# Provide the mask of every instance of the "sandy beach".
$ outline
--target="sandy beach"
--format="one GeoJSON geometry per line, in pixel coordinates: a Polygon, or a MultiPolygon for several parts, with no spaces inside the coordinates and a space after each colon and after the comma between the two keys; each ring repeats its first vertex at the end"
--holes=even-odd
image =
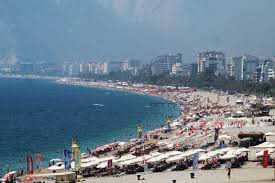
{"type": "Polygon", "coordinates": [[[188,170],[177,172],[167,172],[147,174],[143,176],[146,180],[137,181],[136,175],[132,175],[120,177],[92,178],[86,179],[87,182],[100,183],[135,183],[139,182],[148,183],[172,183],[172,180],[176,179],[177,182],[182,183],[225,183],[229,182],[236,183],[251,183],[255,182],[260,183],[266,183],[273,182],[272,180],[274,173],[274,168],[269,168],[265,169],[256,165],[256,163],[250,163],[240,169],[233,169],[231,173],[231,179],[229,180],[227,176],[227,172],[226,169],[207,170],[203,170],[195,171],[195,178],[193,179],[190,178],[190,173],[194,171],[188,170]]]}

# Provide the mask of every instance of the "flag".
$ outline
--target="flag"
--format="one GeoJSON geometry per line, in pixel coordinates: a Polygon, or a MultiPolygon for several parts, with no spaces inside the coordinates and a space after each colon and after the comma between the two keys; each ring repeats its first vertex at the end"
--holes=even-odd
{"type": "Polygon", "coordinates": [[[65,170],[69,170],[71,167],[71,151],[64,149],[64,160],[65,170]]]}
{"type": "Polygon", "coordinates": [[[264,168],[267,168],[268,166],[268,150],[265,150],[263,155],[263,159],[262,164],[264,168]]]}
{"type": "Polygon", "coordinates": [[[193,160],[193,164],[192,167],[193,165],[193,170],[197,170],[198,169],[198,165],[199,153],[195,153],[197,154],[194,154],[193,160]]]}
{"type": "Polygon", "coordinates": [[[42,170],[42,155],[38,153],[36,153],[36,156],[35,154],[37,168],[39,171],[40,173],[42,170]]]}
{"type": "Polygon", "coordinates": [[[75,168],[77,169],[81,168],[81,154],[79,149],[76,149],[75,152],[74,156],[75,164],[75,168]]]}
{"type": "Polygon", "coordinates": [[[107,168],[108,172],[108,175],[112,175],[112,160],[108,160],[107,168]]]}
{"type": "Polygon", "coordinates": [[[27,174],[33,174],[33,163],[32,156],[31,155],[27,155],[26,160],[26,164],[27,174]]]}
{"type": "Polygon", "coordinates": [[[75,163],[75,169],[77,169],[81,168],[81,154],[79,148],[79,146],[78,146],[75,138],[72,139],[72,144],[71,149],[72,147],[72,153],[73,159],[75,163]]]}

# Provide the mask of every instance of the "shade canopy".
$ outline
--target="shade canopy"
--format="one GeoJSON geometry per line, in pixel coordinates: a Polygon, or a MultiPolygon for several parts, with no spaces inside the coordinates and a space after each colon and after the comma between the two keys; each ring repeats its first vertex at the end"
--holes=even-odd
{"type": "Polygon", "coordinates": [[[123,156],[118,159],[114,160],[115,163],[117,163],[129,160],[136,158],[136,156],[129,154],[124,156],[123,156]]]}
{"type": "Polygon", "coordinates": [[[223,134],[224,135],[221,135],[217,138],[220,140],[229,140],[233,138],[227,135],[223,134]]]}
{"type": "Polygon", "coordinates": [[[185,156],[179,155],[175,156],[174,156],[167,159],[166,162],[170,163],[171,162],[175,162],[185,159],[185,156]]]}
{"type": "Polygon", "coordinates": [[[220,159],[230,159],[238,157],[237,156],[233,154],[229,153],[230,154],[226,154],[220,157],[220,159]]]}
{"type": "Polygon", "coordinates": [[[265,136],[275,136],[275,133],[271,132],[267,132],[266,134],[265,132],[265,136]]]}
{"type": "Polygon", "coordinates": [[[263,143],[252,147],[257,148],[275,148],[275,145],[269,142],[265,142],[263,143]]]}
{"type": "MultiPolygon", "coordinates": [[[[257,153],[256,152],[256,157],[262,157],[264,154],[264,150],[261,151],[257,153]]],[[[265,149],[267,150],[269,155],[275,152],[275,149],[265,149]]]]}
{"type": "Polygon", "coordinates": [[[162,155],[151,158],[146,162],[150,163],[154,163],[163,161],[169,157],[169,155],[163,154],[162,155]]]}

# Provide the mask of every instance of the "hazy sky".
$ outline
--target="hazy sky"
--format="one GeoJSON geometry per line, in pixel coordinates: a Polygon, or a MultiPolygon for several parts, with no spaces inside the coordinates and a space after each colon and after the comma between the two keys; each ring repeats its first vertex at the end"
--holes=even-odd
{"type": "Polygon", "coordinates": [[[0,57],[5,54],[13,47],[20,60],[47,60],[56,61],[98,59],[108,59],[117,60],[129,57],[141,59],[147,61],[160,54],[172,52],[179,52],[184,54],[184,58],[188,61],[195,57],[198,51],[204,49],[219,49],[225,51],[228,56],[249,53],[266,57],[275,55],[275,0],[0,0],[0,57]]]}

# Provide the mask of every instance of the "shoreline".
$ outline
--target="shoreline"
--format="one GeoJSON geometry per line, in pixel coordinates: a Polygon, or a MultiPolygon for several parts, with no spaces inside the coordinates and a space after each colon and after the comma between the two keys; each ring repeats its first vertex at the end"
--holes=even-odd
{"type": "MultiPolygon", "coordinates": [[[[152,95],[138,92],[121,90],[120,89],[110,88],[95,86],[91,86],[81,85],[73,83],[68,83],[66,84],[58,82],[58,80],[63,79],[65,78],[57,77],[59,78],[53,77],[45,77],[27,76],[6,76],[0,75],[0,78],[13,79],[32,79],[43,80],[47,80],[50,82],[51,82],[62,85],[69,85],[83,87],[96,88],[106,90],[106,92],[109,91],[114,91],[121,92],[130,93],[142,96],[143,95],[145,95],[149,97],[154,97],[158,98],[162,100],[169,100],[169,99],[161,97],[157,95],[152,95]]],[[[105,145],[106,144],[97,144],[96,148],[97,147],[105,145]]],[[[152,127],[147,131],[156,129],[156,127],[152,127]]],[[[178,105],[177,108],[174,110],[180,110],[180,108],[178,105]]],[[[130,139],[131,138],[127,138],[126,141],[129,141],[130,139]]],[[[47,162],[51,159],[48,159],[44,162],[47,162]]],[[[161,123],[160,124],[159,122],[158,127],[160,127],[161,123]]],[[[109,143],[113,142],[114,141],[110,141],[109,143]]],[[[11,168],[14,169],[18,169],[16,168],[11,168]]],[[[45,166],[44,168],[46,168],[45,166]]]]}

